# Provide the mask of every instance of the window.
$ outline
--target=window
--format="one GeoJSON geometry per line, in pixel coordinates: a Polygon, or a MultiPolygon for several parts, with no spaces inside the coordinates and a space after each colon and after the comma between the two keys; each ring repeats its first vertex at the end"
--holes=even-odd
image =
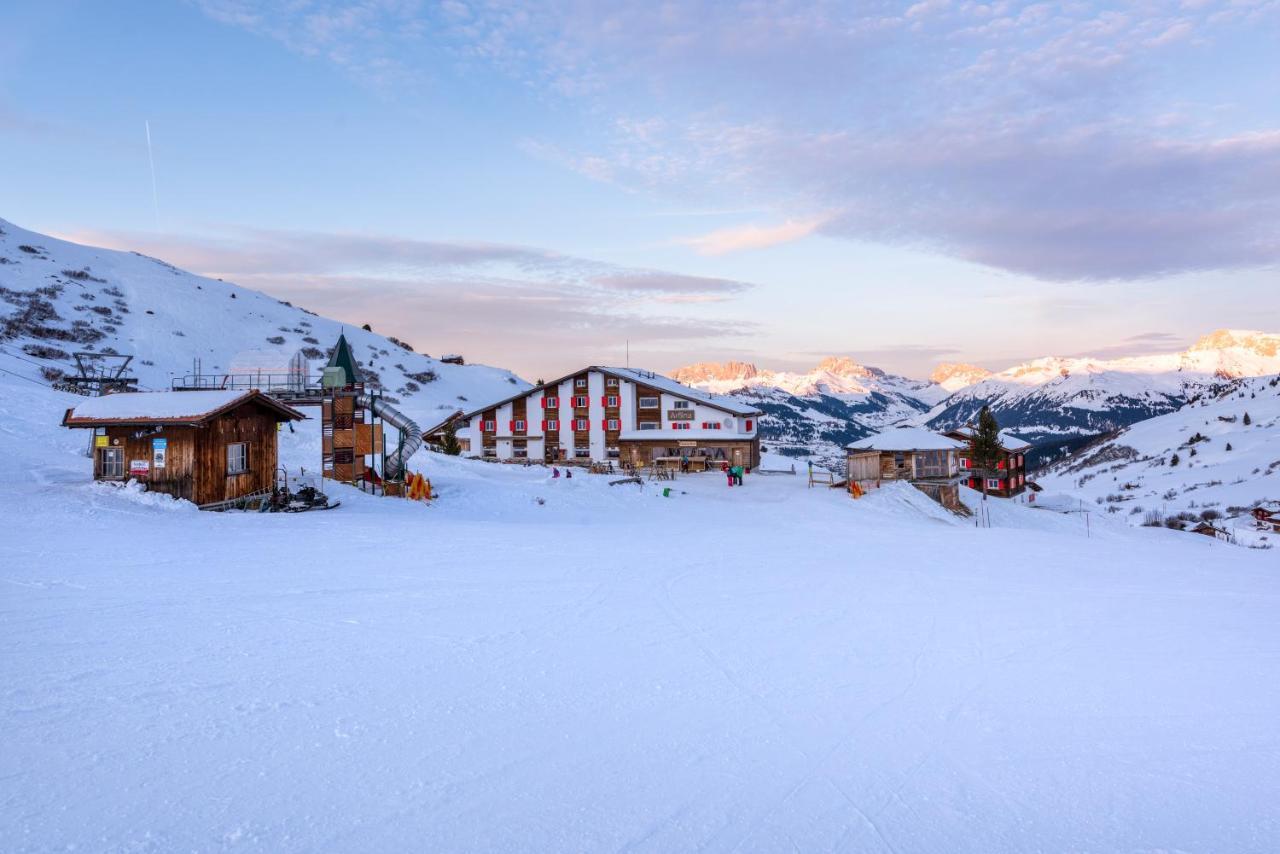
{"type": "Polygon", "coordinates": [[[607,447],[606,450],[606,457],[609,459],[618,459],[620,456],[619,448],[615,447],[607,447]]]}
{"type": "Polygon", "coordinates": [[[542,423],[542,427],[544,431],[559,431],[559,422],[555,419],[550,420],[544,420],[542,423]]]}
{"type": "Polygon", "coordinates": [[[483,456],[487,458],[495,458],[497,454],[496,452],[496,448],[490,447],[485,447],[482,452],[483,456]]]}
{"type": "Polygon", "coordinates": [[[558,408],[559,404],[559,399],[555,396],[550,396],[542,398],[542,404],[543,408],[552,409],[558,408]]]}
{"type": "Polygon", "coordinates": [[[496,432],[496,420],[484,420],[482,423],[482,432],[496,432]]]}
{"type": "Polygon", "coordinates": [[[905,466],[905,453],[901,452],[895,452],[893,456],[895,468],[901,468],[905,466]]]}
{"type": "Polygon", "coordinates": [[[575,388],[587,388],[588,384],[587,378],[575,378],[575,388]]]}
{"type": "Polygon", "coordinates": [[[616,419],[608,419],[606,422],[606,430],[611,431],[618,431],[620,428],[620,420],[616,419]]]}
{"type": "Polygon", "coordinates": [[[682,409],[687,409],[691,408],[691,403],[686,400],[675,400],[672,405],[673,409],[681,410],[682,409]]]}
{"type": "Polygon", "coordinates": [[[967,470],[971,468],[971,462],[970,458],[966,457],[960,457],[960,467],[967,470]]]}
{"type": "Polygon", "coordinates": [[[249,470],[248,459],[248,447],[247,443],[232,443],[227,445],[227,474],[232,475],[245,473],[249,470]]]}
{"type": "Polygon", "coordinates": [[[100,448],[100,476],[104,478],[119,478],[124,477],[123,448],[114,447],[100,448]]]}
{"type": "Polygon", "coordinates": [[[1001,480],[994,478],[988,478],[986,482],[987,489],[991,489],[998,490],[1001,488],[1001,480]]]}
{"type": "Polygon", "coordinates": [[[660,425],[658,422],[639,422],[638,427],[639,430],[655,430],[659,429],[660,425]]]}
{"type": "Polygon", "coordinates": [[[577,446],[574,451],[575,458],[590,458],[590,451],[589,447],[577,446]]]}
{"type": "Polygon", "coordinates": [[[616,408],[619,404],[619,397],[616,395],[607,395],[604,400],[605,406],[608,408],[616,408]]]}
{"type": "Polygon", "coordinates": [[[670,429],[675,430],[687,430],[691,429],[691,422],[672,422],[670,425],[670,429]]]}
{"type": "Polygon", "coordinates": [[[707,430],[719,430],[722,426],[720,422],[702,422],[701,427],[707,430]]]}
{"type": "Polygon", "coordinates": [[[520,459],[528,458],[528,447],[516,446],[513,449],[513,458],[520,459]]]}
{"type": "Polygon", "coordinates": [[[642,409],[650,409],[659,407],[659,398],[655,396],[643,396],[638,399],[638,407],[642,409]]]}
{"type": "Polygon", "coordinates": [[[619,386],[619,382],[618,378],[614,377],[607,377],[606,380],[606,387],[611,388],[616,388],[619,386]]]}
{"type": "Polygon", "coordinates": [[[589,421],[586,419],[575,419],[573,422],[574,429],[578,431],[585,431],[589,430],[589,421]]]}
{"type": "Polygon", "coordinates": [[[584,395],[580,396],[574,396],[572,403],[575,408],[585,408],[589,406],[589,400],[587,396],[584,395]]]}
{"type": "Polygon", "coordinates": [[[513,422],[513,427],[515,432],[521,432],[526,430],[526,420],[518,419],[513,422]]]}

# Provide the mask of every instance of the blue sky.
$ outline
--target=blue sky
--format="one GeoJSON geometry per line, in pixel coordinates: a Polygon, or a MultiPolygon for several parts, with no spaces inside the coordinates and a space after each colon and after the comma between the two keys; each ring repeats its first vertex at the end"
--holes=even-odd
{"type": "Polygon", "coordinates": [[[457,351],[534,377],[619,358],[628,337],[634,362],[665,370],[693,360],[740,358],[771,367],[806,367],[825,354],[847,354],[890,370],[923,376],[936,361],[968,361],[995,368],[1038,355],[1173,349],[1218,326],[1280,329],[1276,271],[1280,244],[1280,3],[1270,0],[1050,4],[929,0],[917,3],[538,3],[299,0],[100,3],[10,0],[0,15],[0,216],[32,229],[159,256],[403,338],[430,352],[457,351]],[[158,192],[153,205],[143,122],[150,122],[158,192]]]}

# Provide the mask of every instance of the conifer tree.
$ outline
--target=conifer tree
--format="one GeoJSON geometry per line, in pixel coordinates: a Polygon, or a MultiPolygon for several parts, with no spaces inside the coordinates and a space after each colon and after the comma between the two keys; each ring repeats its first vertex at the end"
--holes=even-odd
{"type": "Polygon", "coordinates": [[[1243,417],[1243,425],[1247,426],[1251,425],[1252,421],[1250,415],[1246,410],[1243,417]]]}
{"type": "Polygon", "coordinates": [[[973,435],[972,448],[974,462],[977,467],[985,471],[995,470],[1001,452],[1000,435],[1000,427],[995,417],[987,406],[983,406],[979,414],[977,427],[973,435]]]}
{"type": "Polygon", "coordinates": [[[1176,466],[1180,463],[1180,458],[1178,454],[1174,453],[1170,460],[1170,466],[1176,466]]]}
{"type": "Polygon", "coordinates": [[[456,434],[457,428],[457,424],[456,419],[450,419],[443,428],[442,451],[445,455],[458,456],[461,454],[461,447],[456,434]]]}

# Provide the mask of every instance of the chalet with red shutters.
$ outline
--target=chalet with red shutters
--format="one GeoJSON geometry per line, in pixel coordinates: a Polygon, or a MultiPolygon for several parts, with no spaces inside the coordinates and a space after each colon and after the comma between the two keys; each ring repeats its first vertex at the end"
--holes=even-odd
{"type": "Polygon", "coordinates": [[[648,370],[592,366],[472,411],[459,413],[424,434],[429,442],[438,442],[447,424],[452,422],[465,456],[507,462],[582,463],[615,461],[639,467],[688,461],[694,471],[725,464],[756,468],[760,461],[759,410],[732,397],[705,393],[648,370]]]}
{"type": "Polygon", "coordinates": [[[983,472],[979,471],[972,452],[974,428],[967,426],[946,432],[945,436],[965,443],[966,448],[959,453],[959,466],[964,483],[972,489],[983,490],[988,494],[1003,497],[1013,497],[1020,494],[1027,488],[1026,473],[1026,452],[1033,448],[1030,443],[1004,430],[999,435],[1001,448],[994,470],[983,472]]]}

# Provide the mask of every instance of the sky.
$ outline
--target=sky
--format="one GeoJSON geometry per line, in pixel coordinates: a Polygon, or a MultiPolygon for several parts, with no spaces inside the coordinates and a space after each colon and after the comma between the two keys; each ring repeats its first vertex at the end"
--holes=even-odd
{"type": "Polygon", "coordinates": [[[1179,349],[1215,327],[1280,330],[1280,0],[1193,0],[1125,3],[919,2],[487,2],[406,0],[190,0],[183,2],[9,0],[0,6],[0,218],[56,236],[149,254],[408,341],[425,353],[456,352],[530,376],[558,375],[586,364],[623,361],[667,372],[688,362],[736,359],[775,369],[806,369],[826,355],[844,355],[898,373],[923,377],[942,360],[998,369],[1041,355],[1123,355],[1179,349]]]}

